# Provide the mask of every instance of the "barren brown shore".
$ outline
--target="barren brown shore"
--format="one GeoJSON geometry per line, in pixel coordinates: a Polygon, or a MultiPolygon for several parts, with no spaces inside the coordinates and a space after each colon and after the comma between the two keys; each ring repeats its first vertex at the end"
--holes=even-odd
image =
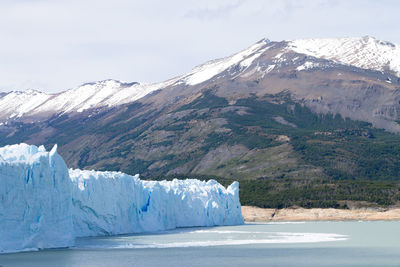
{"type": "Polygon", "coordinates": [[[268,209],[249,206],[242,206],[242,214],[246,222],[258,222],[281,221],[325,221],[362,220],[366,221],[387,220],[400,220],[400,208],[386,209],[372,209],[368,208],[362,209],[340,209],[328,208],[324,209],[320,208],[307,209],[303,208],[268,209]]]}

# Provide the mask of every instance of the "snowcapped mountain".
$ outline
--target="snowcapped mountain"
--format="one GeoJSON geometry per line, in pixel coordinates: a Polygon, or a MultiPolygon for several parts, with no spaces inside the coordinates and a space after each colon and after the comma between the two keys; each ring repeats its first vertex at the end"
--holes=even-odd
{"type": "MultiPolygon", "coordinates": [[[[263,57],[269,48],[281,46],[280,51],[273,58],[272,64],[263,69],[261,65],[257,62],[255,66],[258,72],[268,73],[276,67],[278,67],[287,60],[287,54],[294,53],[305,55],[319,59],[324,59],[332,62],[314,63],[309,60],[295,69],[300,71],[317,67],[330,66],[337,64],[342,64],[359,68],[392,73],[400,78],[400,46],[389,42],[381,41],[369,36],[358,38],[341,38],[319,39],[303,39],[291,41],[273,42],[267,39],[262,40],[242,51],[229,57],[210,61],[193,69],[193,70],[182,77],[187,85],[194,85],[206,81],[223,72],[231,68],[235,68],[235,71],[244,72],[258,59],[263,57]]],[[[300,58],[296,57],[291,60],[296,61],[300,58]]]]}
{"type": "Polygon", "coordinates": [[[298,53],[304,54],[318,58],[322,58],[365,69],[371,69],[379,71],[390,71],[400,77],[400,46],[389,42],[381,41],[369,36],[367,36],[360,38],[348,38],[314,39],[306,39],[290,41],[287,48],[298,53]]]}
{"type": "Polygon", "coordinates": [[[5,94],[0,98],[0,102],[1,118],[5,119],[9,118],[20,117],[26,113],[31,112],[49,99],[51,95],[41,92],[34,90],[28,90],[24,91],[13,91],[9,93],[5,94]]]}
{"type": "Polygon", "coordinates": [[[168,84],[168,82],[154,84],[126,83],[114,80],[106,80],[97,82],[82,84],[84,85],[56,94],[49,94],[35,90],[19,91],[14,91],[6,94],[0,98],[0,120],[20,118],[24,116],[47,116],[55,114],[62,114],[70,112],[81,112],[88,109],[94,109],[104,107],[111,107],[135,101],[155,90],[159,89],[168,84]]]}
{"type": "Polygon", "coordinates": [[[248,67],[256,57],[260,56],[262,52],[268,49],[269,40],[264,39],[258,42],[252,46],[234,55],[229,57],[208,62],[195,68],[188,73],[164,82],[149,84],[143,84],[135,82],[131,83],[127,83],[114,80],[107,80],[84,84],[78,87],[55,94],[49,94],[35,90],[17,91],[13,91],[0,96],[0,120],[16,119],[26,116],[46,116],[56,114],[62,114],[70,112],[81,112],[85,110],[106,107],[111,107],[128,103],[135,101],[152,92],[170,85],[177,84],[195,85],[208,80],[232,66],[239,64],[243,68],[248,67]]]}
{"type": "Polygon", "coordinates": [[[261,40],[243,51],[228,57],[210,61],[196,67],[187,73],[164,82],[151,84],[127,83],[114,80],[108,80],[90,83],[56,94],[49,94],[33,90],[15,91],[0,95],[0,124],[10,119],[17,120],[28,117],[35,119],[41,118],[47,118],[53,115],[74,112],[80,112],[91,109],[108,108],[133,102],[157,90],[169,87],[176,88],[182,91],[186,88],[192,88],[208,82],[212,83],[222,79],[263,80],[266,76],[287,71],[294,73],[308,71],[318,68],[322,69],[343,68],[343,66],[382,72],[382,77],[375,78],[390,84],[400,76],[400,46],[387,42],[380,41],[371,37],[363,37],[361,38],[310,39],[276,42],[272,42],[267,39],[261,40]]]}
{"type": "Polygon", "coordinates": [[[269,47],[270,42],[268,39],[264,39],[244,50],[238,53],[228,57],[220,59],[210,61],[196,67],[191,71],[185,75],[184,75],[179,79],[184,81],[188,85],[195,85],[201,83],[210,79],[216,75],[234,66],[238,66],[243,70],[250,66],[254,60],[262,55],[269,47]]]}
{"type": "Polygon", "coordinates": [[[242,177],[247,179],[271,177],[320,177],[326,174],[336,174],[342,177],[353,177],[353,169],[365,170],[360,178],[378,175],[385,178],[390,168],[392,177],[398,177],[396,170],[400,160],[395,146],[391,146],[395,137],[376,128],[400,134],[400,77],[398,73],[398,46],[367,37],[362,38],[316,39],[275,42],[264,39],[231,56],[207,62],[194,68],[187,73],[162,83],[149,84],[127,83],[109,80],[86,84],[57,94],[47,94],[36,91],[12,92],[0,96],[0,146],[22,142],[50,146],[56,143],[60,144],[60,152],[71,167],[104,170],[119,170],[132,174],[137,171],[148,177],[178,174],[204,174],[222,177],[242,177]],[[314,162],[306,155],[316,151],[311,145],[328,144],[327,139],[341,149],[332,152],[330,147],[325,147],[329,152],[319,156],[333,155],[335,159],[328,158],[323,162],[314,162]],[[388,164],[371,165],[366,159],[374,158],[381,153],[380,144],[388,145],[388,164]],[[273,158],[275,168],[265,162],[273,158]],[[341,162],[333,167],[330,162],[341,162]],[[304,146],[306,151],[299,151],[304,146]]]}

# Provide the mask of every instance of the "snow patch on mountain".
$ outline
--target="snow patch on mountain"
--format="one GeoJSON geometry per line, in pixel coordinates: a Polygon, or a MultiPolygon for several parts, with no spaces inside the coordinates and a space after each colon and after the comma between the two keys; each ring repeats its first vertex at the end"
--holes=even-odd
{"type": "Polygon", "coordinates": [[[132,83],[126,83],[114,80],[107,80],[97,82],[84,84],[84,85],[56,94],[49,94],[32,90],[28,90],[23,92],[15,91],[9,93],[0,98],[0,120],[4,120],[21,117],[27,115],[31,116],[43,114],[62,114],[74,111],[79,112],[94,108],[109,107],[120,105],[132,102],[143,97],[152,92],[172,84],[176,80],[171,80],[161,83],[148,84],[132,83]]]}
{"type": "Polygon", "coordinates": [[[27,90],[23,92],[21,91],[14,91],[6,94],[0,98],[0,111],[1,117],[6,117],[10,118],[19,117],[31,112],[43,103],[47,101],[51,96],[51,95],[41,92],[34,90],[27,90]]]}
{"type": "Polygon", "coordinates": [[[296,70],[299,71],[306,70],[319,67],[321,65],[318,63],[308,61],[306,62],[302,65],[297,67],[296,70]]]}
{"type": "Polygon", "coordinates": [[[328,59],[343,64],[351,65],[357,67],[367,69],[371,69],[379,71],[384,71],[389,70],[400,77],[400,46],[395,44],[378,40],[372,37],[367,36],[360,38],[338,38],[316,39],[305,39],[290,41],[287,49],[290,50],[318,58],[328,59]]]}
{"type": "Polygon", "coordinates": [[[240,52],[229,57],[224,58],[216,60],[210,61],[195,68],[191,71],[182,77],[186,84],[191,85],[196,85],[208,80],[233,66],[238,65],[245,69],[246,68],[251,65],[254,60],[267,50],[269,49],[268,44],[271,42],[267,39],[264,39],[244,50],[240,52]]]}
{"type": "Polygon", "coordinates": [[[106,80],[98,82],[85,84],[81,86],[61,93],[53,96],[50,101],[46,102],[35,110],[36,113],[47,112],[58,112],[65,113],[73,111],[81,112],[88,109],[103,107],[105,106],[110,107],[131,102],[141,98],[151,92],[160,88],[164,85],[163,83],[155,84],[125,83],[114,80],[106,80]]]}

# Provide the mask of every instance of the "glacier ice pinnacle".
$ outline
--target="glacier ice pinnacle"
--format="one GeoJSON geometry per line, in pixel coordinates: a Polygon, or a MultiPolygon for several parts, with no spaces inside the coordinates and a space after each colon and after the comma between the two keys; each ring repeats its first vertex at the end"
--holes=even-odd
{"type": "Polygon", "coordinates": [[[119,172],[108,172],[73,170],[68,170],[55,145],[49,153],[43,146],[38,147],[23,144],[0,147],[0,252],[8,252],[72,246],[76,237],[134,233],[172,229],[179,227],[243,224],[238,193],[239,187],[237,181],[227,188],[212,180],[205,182],[191,179],[167,181],[141,181],[138,175],[132,176],[119,172]]]}

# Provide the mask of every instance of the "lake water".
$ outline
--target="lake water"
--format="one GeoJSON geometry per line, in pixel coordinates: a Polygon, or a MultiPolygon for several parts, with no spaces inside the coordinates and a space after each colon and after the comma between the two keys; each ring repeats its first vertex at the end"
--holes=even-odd
{"type": "Polygon", "coordinates": [[[203,228],[186,228],[159,233],[95,238],[82,238],[77,240],[76,247],[68,249],[59,249],[9,254],[0,254],[0,265],[4,267],[19,266],[97,266],[239,266],[400,266],[400,222],[303,222],[299,223],[284,223],[250,224],[238,226],[203,228]]]}

